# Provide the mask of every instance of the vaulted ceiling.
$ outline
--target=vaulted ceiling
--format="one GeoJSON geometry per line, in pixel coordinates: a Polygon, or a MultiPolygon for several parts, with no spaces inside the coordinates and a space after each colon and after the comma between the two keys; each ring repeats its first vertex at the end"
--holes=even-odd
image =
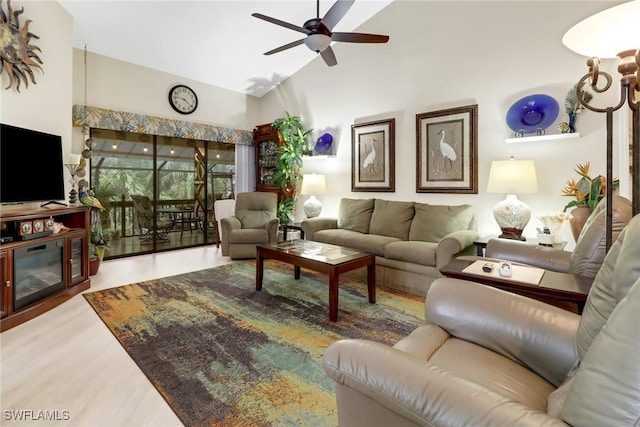
{"type": "MultiPolygon", "coordinates": [[[[319,55],[302,45],[266,57],[263,53],[288,43],[304,38],[304,34],[252,17],[252,13],[257,12],[299,26],[307,20],[317,16],[317,3],[313,0],[257,1],[233,0],[168,1],[152,0],[130,1],[100,0],[58,0],[74,19],[74,47],[109,57],[223,88],[260,97],[319,55]]],[[[345,16],[332,30],[343,32],[354,31],[393,0],[356,0],[345,16]]],[[[319,5],[320,17],[324,16],[336,0],[320,0],[319,5]]]]}

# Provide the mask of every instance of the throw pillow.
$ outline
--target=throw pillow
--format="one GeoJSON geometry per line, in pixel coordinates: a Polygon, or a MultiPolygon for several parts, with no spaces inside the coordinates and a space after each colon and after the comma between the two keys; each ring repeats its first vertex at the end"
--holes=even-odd
{"type": "Polygon", "coordinates": [[[376,199],[370,224],[369,233],[390,237],[395,237],[404,240],[408,240],[408,236],[414,214],[414,202],[405,202],[376,199]]]}
{"type": "Polygon", "coordinates": [[[369,227],[374,205],[374,199],[356,199],[342,198],[340,203],[337,222],[338,228],[365,233],[369,233],[369,227]]]}
{"type": "Polygon", "coordinates": [[[412,222],[409,234],[409,240],[414,240],[432,242],[438,242],[443,238],[449,234],[456,231],[469,229],[474,217],[474,211],[472,206],[467,204],[455,206],[441,205],[432,205],[420,203],[415,203],[415,216],[412,222]]]}

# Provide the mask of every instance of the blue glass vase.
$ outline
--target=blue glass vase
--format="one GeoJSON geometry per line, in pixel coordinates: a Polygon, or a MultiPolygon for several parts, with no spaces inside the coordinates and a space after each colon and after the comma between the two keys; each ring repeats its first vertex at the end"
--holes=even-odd
{"type": "Polygon", "coordinates": [[[571,133],[575,133],[576,131],[575,127],[576,113],[569,113],[569,132],[571,133]]]}
{"type": "Polygon", "coordinates": [[[332,155],[332,144],[333,138],[329,133],[325,133],[319,137],[316,143],[316,147],[315,148],[316,154],[323,155],[332,155]]]}

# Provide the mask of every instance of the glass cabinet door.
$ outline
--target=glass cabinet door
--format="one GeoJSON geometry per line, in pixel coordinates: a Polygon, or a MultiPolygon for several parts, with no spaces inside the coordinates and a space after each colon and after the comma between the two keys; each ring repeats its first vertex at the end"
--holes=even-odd
{"type": "Polygon", "coordinates": [[[278,131],[273,128],[271,124],[258,125],[253,132],[255,151],[255,164],[256,186],[256,191],[266,191],[279,192],[279,187],[273,181],[273,176],[276,165],[276,161],[279,155],[278,149],[281,144],[280,135],[278,131]]]}
{"type": "Polygon", "coordinates": [[[84,237],[77,237],[75,238],[69,238],[69,246],[70,254],[69,258],[70,262],[69,271],[69,285],[71,286],[83,281],[88,277],[88,267],[86,263],[86,242],[84,237]]]}

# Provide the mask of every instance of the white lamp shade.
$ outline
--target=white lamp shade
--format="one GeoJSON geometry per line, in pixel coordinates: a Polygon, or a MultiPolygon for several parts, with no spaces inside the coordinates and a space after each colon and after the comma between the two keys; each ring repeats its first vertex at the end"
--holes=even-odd
{"type": "Polygon", "coordinates": [[[301,192],[302,195],[320,195],[325,194],[326,190],[325,176],[322,174],[304,174],[303,176],[301,192]]]}
{"type": "Polygon", "coordinates": [[[640,48],[640,0],[636,0],[618,5],[600,12],[580,22],[569,29],[562,39],[563,44],[576,53],[589,57],[616,58],[618,53],[627,50],[640,48]]]}
{"type": "Polygon", "coordinates": [[[487,192],[491,193],[510,194],[532,194],[538,192],[537,177],[534,160],[519,160],[511,159],[503,161],[493,161],[491,165],[487,188],[487,192]]]}

